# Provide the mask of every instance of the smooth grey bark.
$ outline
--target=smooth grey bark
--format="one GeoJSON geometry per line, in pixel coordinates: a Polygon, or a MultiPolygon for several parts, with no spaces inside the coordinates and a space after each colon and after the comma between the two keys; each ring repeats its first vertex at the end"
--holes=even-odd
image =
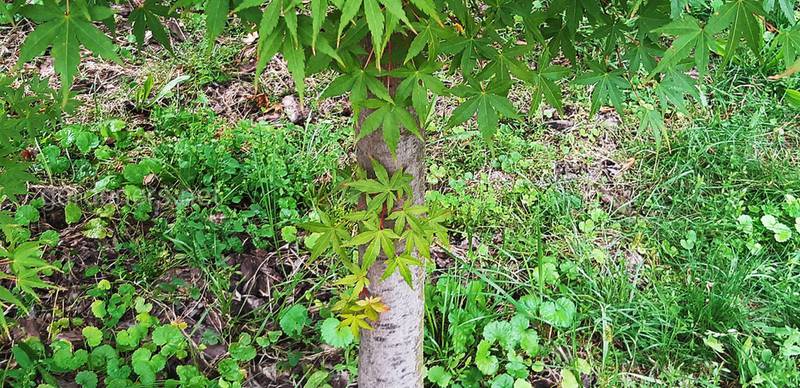
{"type": "MultiPolygon", "coordinates": [[[[371,295],[379,297],[391,309],[381,314],[377,322],[372,323],[374,330],[362,330],[359,357],[359,367],[358,386],[364,388],[385,388],[423,387],[423,342],[425,269],[421,267],[412,267],[413,281],[413,288],[406,283],[397,271],[384,281],[379,280],[387,266],[384,261],[379,260],[367,271],[370,282],[368,289],[371,295]]],[[[396,158],[391,155],[382,137],[382,132],[379,130],[357,142],[357,155],[359,164],[372,175],[371,159],[379,162],[386,168],[390,175],[399,169],[414,177],[411,184],[414,202],[421,205],[424,201],[425,183],[424,142],[415,136],[404,132],[401,136],[396,153],[396,158]]],[[[367,112],[362,112],[359,123],[366,117],[367,112]]]]}

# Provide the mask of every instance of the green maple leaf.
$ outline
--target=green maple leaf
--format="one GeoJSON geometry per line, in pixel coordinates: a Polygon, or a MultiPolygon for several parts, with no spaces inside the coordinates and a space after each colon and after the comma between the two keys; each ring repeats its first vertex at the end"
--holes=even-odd
{"type": "Polygon", "coordinates": [[[575,46],[575,41],[581,39],[575,35],[573,35],[569,28],[558,19],[556,21],[548,23],[548,27],[544,29],[545,35],[550,37],[548,44],[548,51],[552,53],[556,53],[560,52],[573,63],[576,63],[577,53],[575,46]]]}
{"type": "Polygon", "coordinates": [[[455,34],[449,29],[443,28],[439,23],[429,22],[425,24],[420,23],[416,24],[418,32],[410,44],[403,63],[407,64],[413,59],[421,54],[427,46],[427,51],[426,53],[428,58],[434,58],[438,53],[441,40],[455,39],[455,34]]]}
{"type": "Polygon", "coordinates": [[[445,41],[443,52],[454,55],[452,63],[458,66],[453,66],[453,72],[457,67],[465,74],[471,74],[475,68],[478,58],[480,57],[479,50],[488,48],[493,42],[487,38],[477,38],[473,36],[466,36],[456,35],[445,41]]]}
{"type": "Polygon", "coordinates": [[[80,44],[95,54],[110,60],[119,61],[114,45],[109,38],[93,25],[92,21],[106,19],[108,12],[91,9],[85,9],[74,3],[72,9],[68,11],[64,6],[46,5],[31,6],[25,13],[35,20],[42,22],[28,35],[20,48],[19,64],[25,63],[42,54],[47,48],[52,46],[51,54],[54,59],[54,68],[61,78],[62,86],[62,106],[67,103],[70,89],[80,61],[80,44]]]}
{"type": "Polygon", "coordinates": [[[630,64],[630,70],[634,72],[642,68],[646,72],[651,72],[657,67],[656,57],[664,56],[664,51],[649,42],[639,42],[639,43],[629,46],[625,54],[625,58],[630,64]]]}
{"type": "Polygon", "coordinates": [[[648,1],[641,9],[638,13],[638,18],[636,21],[636,25],[638,30],[637,35],[641,41],[645,36],[655,39],[658,37],[653,38],[652,31],[669,23],[670,21],[670,5],[668,1],[660,0],[662,1],[648,1]]]}
{"type": "Polygon", "coordinates": [[[762,41],[763,27],[757,16],[763,15],[761,4],[753,0],[733,0],[723,5],[718,12],[709,21],[708,28],[714,31],[721,31],[726,28],[730,27],[728,42],[725,51],[726,61],[730,62],[740,41],[744,39],[754,53],[758,54],[761,48],[762,41]]]}
{"type": "Polygon", "coordinates": [[[418,266],[422,265],[420,261],[409,254],[405,254],[401,255],[398,255],[394,257],[390,257],[386,262],[387,267],[381,277],[381,281],[387,279],[397,270],[401,275],[405,282],[411,287],[413,287],[412,279],[413,280],[410,266],[414,265],[418,266]]]}
{"type": "Polygon", "coordinates": [[[390,259],[395,257],[395,241],[401,238],[393,230],[381,228],[372,221],[367,221],[362,224],[366,230],[357,235],[343,246],[350,247],[366,245],[362,259],[362,266],[368,268],[375,262],[381,251],[390,259]]]}
{"type": "Polygon", "coordinates": [[[206,25],[206,37],[208,45],[208,52],[211,52],[215,45],[214,41],[222,32],[225,26],[228,17],[230,2],[229,0],[207,0],[205,5],[206,25]]]}
{"type": "Polygon", "coordinates": [[[372,330],[372,327],[366,322],[367,316],[363,314],[341,314],[342,320],[341,325],[345,327],[349,327],[353,337],[358,338],[360,333],[360,329],[372,330]]]}
{"type": "Polygon", "coordinates": [[[544,53],[539,60],[539,67],[535,70],[526,72],[521,79],[533,86],[531,106],[530,110],[533,112],[537,111],[543,100],[555,108],[561,113],[563,113],[562,93],[560,88],[555,82],[562,79],[571,72],[562,66],[552,65],[549,64],[549,53],[544,53]]]}
{"type": "Polygon", "coordinates": [[[395,96],[396,101],[404,102],[410,97],[415,111],[418,117],[424,120],[430,109],[428,98],[428,91],[430,91],[435,95],[439,95],[444,94],[446,89],[443,83],[434,74],[441,66],[434,62],[427,62],[418,67],[413,64],[408,64],[403,67],[390,72],[391,76],[402,80],[397,88],[395,96]]]}
{"type": "Polygon", "coordinates": [[[655,89],[656,94],[659,98],[660,103],[662,110],[667,110],[670,103],[679,111],[688,114],[688,104],[686,100],[687,95],[692,97],[699,102],[701,97],[693,79],[684,73],[676,70],[672,70],[667,72],[662,80],[655,89]]]}
{"type": "Polygon", "coordinates": [[[172,51],[169,34],[161,22],[160,17],[165,17],[169,15],[169,9],[156,1],[158,0],[146,0],[141,6],[134,8],[129,16],[133,23],[133,27],[132,31],[138,46],[141,48],[144,42],[146,30],[150,30],[154,39],[171,52],[172,51]]]}
{"type": "Polygon", "coordinates": [[[660,148],[664,126],[663,116],[661,112],[651,107],[646,107],[639,112],[640,125],[639,130],[642,131],[650,130],[653,134],[657,148],[660,148]]]}
{"type": "Polygon", "coordinates": [[[478,84],[473,82],[468,86],[457,87],[453,90],[453,94],[466,98],[453,112],[448,124],[450,127],[463,123],[475,115],[477,115],[478,127],[481,134],[488,142],[497,131],[499,114],[509,118],[516,118],[517,114],[513,104],[502,93],[508,92],[504,85],[496,85],[485,88],[478,84]]]}
{"type": "Polygon", "coordinates": [[[337,78],[333,80],[320,96],[320,98],[326,98],[341,95],[349,92],[354,109],[354,116],[358,116],[364,104],[368,99],[370,93],[377,98],[387,102],[392,102],[394,101],[385,85],[379,79],[381,73],[372,66],[366,69],[356,66],[352,66],[355,70],[346,72],[337,78]]]}
{"type": "Polygon", "coordinates": [[[287,67],[295,83],[295,86],[298,93],[301,104],[304,102],[305,76],[305,53],[302,47],[300,47],[288,40],[284,40],[282,52],[287,63],[287,67]]]}
{"type": "Polygon", "coordinates": [[[575,82],[581,85],[595,85],[591,95],[591,114],[594,115],[603,103],[611,103],[620,115],[623,113],[623,107],[624,95],[623,90],[628,88],[629,84],[625,79],[621,77],[622,70],[616,70],[606,71],[595,65],[592,71],[577,78],[575,82]]]}
{"type": "Polygon", "coordinates": [[[606,24],[609,22],[609,18],[604,14],[602,8],[598,2],[593,0],[568,0],[555,3],[550,12],[557,13],[563,12],[565,23],[571,35],[574,37],[584,17],[588,18],[591,21],[606,24]]]}
{"type": "Polygon", "coordinates": [[[723,29],[718,27],[714,28],[711,26],[702,26],[698,20],[690,16],[684,16],[662,27],[655,29],[654,32],[677,36],[665,53],[664,56],[653,71],[653,73],[663,72],[666,69],[670,68],[679,62],[691,55],[694,49],[694,57],[698,70],[703,74],[708,70],[709,54],[714,44],[714,40],[713,35],[723,29]]]}
{"type": "Polygon", "coordinates": [[[343,241],[349,238],[349,234],[342,224],[333,222],[327,214],[321,211],[318,211],[320,222],[310,222],[301,224],[300,226],[310,232],[320,234],[312,247],[311,256],[312,260],[317,258],[327,251],[331,250],[342,258],[346,255],[342,247],[343,241]]]}
{"type": "Polygon", "coordinates": [[[364,106],[369,109],[373,110],[363,122],[359,130],[358,139],[361,139],[371,134],[381,127],[383,138],[390,152],[394,155],[397,149],[402,131],[404,129],[420,138],[422,137],[417,121],[409,111],[407,107],[383,100],[372,99],[365,101],[364,106]]]}
{"type": "Polygon", "coordinates": [[[352,294],[359,295],[363,289],[367,287],[370,283],[370,282],[367,276],[367,267],[363,267],[350,263],[344,263],[352,273],[336,281],[334,284],[341,285],[352,286],[353,290],[352,294]]]}
{"type": "Polygon", "coordinates": [[[35,176],[27,172],[29,164],[0,158],[0,198],[4,196],[13,199],[17,196],[27,193],[27,183],[37,180],[35,176]]]}
{"type": "MultiPolygon", "coordinates": [[[[511,74],[522,80],[529,72],[529,67],[527,63],[523,63],[520,59],[530,52],[533,46],[529,45],[505,44],[501,49],[497,49],[491,46],[480,47],[482,54],[490,59],[487,65],[476,75],[476,79],[481,81],[493,79],[495,83],[504,84],[511,84],[511,74]]],[[[498,36],[496,40],[501,41],[498,36]]]]}
{"type": "MultiPolygon", "coordinates": [[[[390,178],[384,166],[378,162],[372,160],[372,165],[376,178],[374,179],[363,179],[348,183],[347,186],[355,189],[361,193],[367,195],[367,213],[375,213],[381,211],[384,207],[387,211],[392,211],[397,200],[402,197],[411,195],[411,189],[410,185],[412,178],[409,174],[406,174],[400,170],[395,171],[390,178]]],[[[357,213],[357,219],[362,221],[369,218],[357,213]]]]}
{"type": "Polygon", "coordinates": [[[796,25],[794,28],[782,30],[775,38],[773,41],[773,46],[778,48],[778,53],[782,56],[784,65],[786,69],[790,68],[800,56],[800,25],[796,25]]]}

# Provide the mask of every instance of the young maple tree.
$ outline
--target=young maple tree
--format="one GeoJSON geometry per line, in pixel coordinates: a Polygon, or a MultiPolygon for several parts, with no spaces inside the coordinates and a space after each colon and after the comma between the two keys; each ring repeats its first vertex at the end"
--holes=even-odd
{"type": "MultiPolygon", "coordinates": [[[[371,178],[354,184],[374,206],[373,215],[357,220],[362,233],[350,240],[350,245],[361,246],[374,260],[352,271],[363,275],[352,287],[366,288],[370,294],[357,301],[375,322],[356,321],[353,312],[343,318],[361,330],[359,385],[365,387],[422,386],[423,290],[425,271],[407,252],[400,263],[401,251],[416,251],[432,242],[432,233],[404,234],[411,226],[391,231],[401,217],[422,221],[428,209],[409,210],[408,204],[422,205],[425,188],[424,146],[425,130],[434,122],[433,100],[438,96],[455,96],[460,103],[447,120],[448,125],[458,125],[475,118],[481,135],[491,141],[501,120],[518,118],[518,111],[507,95],[514,84],[527,83],[533,96],[528,111],[535,114],[543,102],[562,110],[562,85],[570,80],[591,90],[591,112],[596,113],[602,105],[612,106],[620,115],[636,114],[642,127],[659,135],[665,115],[687,110],[687,98],[700,99],[711,61],[720,57],[723,66],[731,65],[746,51],[761,56],[768,29],[778,56],[787,69],[784,76],[798,70],[795,63],[800,52],[800,36],[794,0],[503,0],[483,1],[461,0],[160,0],[45,0],[32,4],[24,0],[15,0],[0,7],[0,21],[35,23],[20,50],[20,65],[50,51],[65,100],[78,69],[82,47],[107,60],[120,61],[109,35],[122,14],[115,12],[115,3],[125,3],[133,8],[126,16],[140,45],[149,30],[153,38],[169,49],[170,37],[162,22],[183,12],[205,12],[208,50],[234,17],[258,32],[257,73],[263,72],[268,62],[279,53],[286,62],[302,102],[306,97],[304,79],[317,72],[332,69],[340,73],[320,97],[348,94],[355,113],[358,161],[371,178]],[[658,102],[655,106],[638,101],[638,90],[653,88],[658,102]],[[404,244],[410,238],[422,239],[418,244],[404,244]],[[388,201],[386,196],[399,194],[397,200],[388,201]],[[398,183],[407,177],[407,187],[398,183]]],[[[314,251],[338,250],[348,235],[329,220],[308,226],[328,237],[314,251]]],[[[25,177],[9,152],[1,154],[3,170],[25,177]]],[[[3,138],[18,139],[22,126],[0,126],[3,138]]]]}

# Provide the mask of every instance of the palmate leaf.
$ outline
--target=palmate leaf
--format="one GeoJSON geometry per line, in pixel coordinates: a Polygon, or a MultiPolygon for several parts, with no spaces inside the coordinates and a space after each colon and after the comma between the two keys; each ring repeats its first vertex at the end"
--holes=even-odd
{"type": "Polygon", "coordinates": [[[453,62],[452,71],[460,69],[463,74],[471,74],[475,68],[478,60],[480,57],[479,51],[481,47],[489,47],[493,42],[487,38],[479,38],[472,36],[466,36],[456,35],[445,41],[443,48],[443,52],[453,55],[452,62],[453,62]]]}
{"type": "Polygon", "coordinates": [[[311,3],[312,27],[312,40],[311,47],[313,52],[316,52],[316,46],[317,38],[319,34],[326,16],[327,9],[328,5],[328,0],[312,0],[311,3]]]}
{"type": "Polygon", "coordinates": [[[43,54],[46,49],[51,46],[61,31],[65,22],[63,19],[59,18],[39,25],[28,35],[20,48],[19,64],[27,62],[38,56],[43,54]]]}
{"type": "Polygon", "coordinates": [[[443,28],[437,23],[428,22],[427,24],[417,24],[417,28],[418,32],[410,44],[403,62],[405,65],[414,58],[418,56],[427,48],[426,57],[430,58],[437,57],[440,47],[441,40],[455,39],[455,35],[452,30],[443,28]]]}
{"type": "Polygon", "coordinates": [[[394,155],[397,149],[401,134],[401,130],[403,129],[421,138],[421,133],[415,118],[409,113],[408,108],[384,101],[378,100],[368,100],[368,105],[373,111],[364,121],[359,131],[358,139],[361,139],[373,133],[377,129],[381,127],[383,138],[390,152],[394,155]]]}
{"type": "Polygon", "coordinates": [[[694,80],[683,72],[673,70],[666,73],[664,77],[655,89],[656,94],[659,98],[661,109],[666,111],[671,103],[678,111],[688,114],[688,104],[686,99],[689,96],[700,102],[701,98],[700,93],[695,84],[694,80]]]}
{"type": "Polygon", "coordinates": [[[635,72],[642,68],[647,73],[653,72],[657,65],[656,58],[664,55],[664,51],[652,44],[647,42],[639,42],[639,43],[629,47],[625,53],[625,58],[628,62],[630,71],[635,72]]]}
{"type": "Polygon", "coordinates": [[[571,36],[574,37],[584,17],[595,23],[604,24],[608,23],[608,18],[603,12],[602,8],[598,2],[593,0],[567,0],[563,1],[555,2],[549,11],[553,13],[563,13],[565,24],[571,36]]]}
{"type": "Polygon", "coordinates": [[[95,54],[107,59],[115,61],[119,60],[114,45],[108,37],[97,29],[91,22],[98,18],[108,18],[107,12],[91,12],[87,10],[83,12],[66,13],[65,9],[51,5],[28,7],[28,14],[35,15],[35,19],[43,22],[31,33],[27,36],[20,49],[19,65],[42,54],[48,47],[52,46],[51,54],[54,59],[54,69],[60,75],[62,91],[62,106],[66,105],[69,98],[69,90],[77,72],[80,59],[80,45],[84,46],[95,54]]]}
{"type": "MultiPolygon", "coordinates": [[[[411,195],[411,190],[410,183],[412,179],[411,175],[405,173],[400,170],[395,171],[390,178],[387,171],[379,162],[372,161],[373,170],[377,179],[363,179],[348,183],[347,186],[356,190],[367,196],[367,212],[374,214],[377,212],[381,212],[385,209],[388,212],[394,209],[395,202],[400,198],[406,197],[411,195]]],[[[363,221],[372,219],[369,217],[360,216],[359,220],[363,221]]]]}
{"type": "Polygon", "coordinates": [[[369,320],[375,321],[378,319],[378,315],[387,311],[389,311],[389,307],[383,303],[379,297],[367,297],[367,298],[356,301],[353,310],[363,313],[369,320]]]}
{"type": "Polygon", "coordinates": [[[368,285],[369,287],[370,282],[367,276],[367,271],[364,267],[353,264],[348,266],[352,273],[343,277],[335,282],[335,284],[339,285],[352,286],[352,295],[359,295],[368,285]]]}
{"type": "Polygon", "coordinates": [[[302,47],[298,47],[288,40],[284,40],[283,45],[283,56],[287,63],[287,67],[295,84],[301,104],[304,103],[305,77],[305,53],[302,47]]]}
{"type": "Polygon", "coordinates": [[[645,37],[652,37],[652,31],[669,23],[670,21],[670,0],[651,0],[646,2],[637,13],[638,17],[636,21],[636,25],[638,28],[637,34],[640,41],[645,37]]]}
{"type": "Polygon", "coordinates": [[[371,222],[364,222],[363,225],[366,230],[360,233],[354,237],[343,246],[348,247],[367,246],[362,257],[362,267],[369,268],[377,259],[382,251],[386,257],[390,259],[396,257],[395,241],[401,238],[393,230],[380,228],[379,226],[371,222]]]}
{"type": "Polygon", "coordinates": [[[726,56],[726,62],[730,62],[740,41],[744,39],[754,53],[758,54],[760,50],[762,42],[763,27],[758,18],[763,13],[762,8],[760,3],[754,0],[733,0],[723,5],[718,12],[708,21],[708,28],[712,31],[721,31],[726,28],[729,28],[728,42],[725,50],[726,56]]]}
{"type": "Polygon", "coordinates": [[[367,23],[372,39],[372,48],[374,51],[376,58],[376,64],[379,70],[383,49],[383,39],[385,18],[378,2],[378,0],[363,0],[363,8],[367,23]]]}
{"type": "Polygon", "coordinates": [[[591,96],[591,114],[594,115],[603,103],[610,103],[617,111],[620,116],[623,112],[623,102],[625,98],[623,90],[629,88],[629,83],[621,77],[622,70],[618,70],[605,71],[599,66],[595,66],[592,71],[577,78],[575,82],[580,85],[594,85],[591,96]]]}
{"type": "Polygon", "coordinates": [[[386,262],[387,267],[381,277],[381,280],[387,280],[395,271],[399,272],[401,276],[409,287],[413,287],[413,278],[410,266],[419,266],[423,264],[420,261],[409,254],[404,254],[402,255],[398,255],[394,257],[390,257],[386,262]]]}
{"type": "Polygon", "coordinates": [[[411,229],[416,230],[421,232],[422,225],[421,218],[427,211],[427,207],[413,204],[411,201],[406,201],[401,208],[392,212],[387,218],[387,219],[395,222],[394,229],[396,233],[401,234],[406,228],[407,224],[411,229]]]}
{"type": "Polygon", "coordinates": [[[156,1],[158,0],[146,0],[141,6],[133,9],[129,17],[133,23],[133,27],[132,32],[140,49],[144,42],[146,30],[150,30],[154,39],[168,50],[172,51],[169,34],[159,18],[169,16],[169,9],[156,1]]]}
{"type": "Polygon", "coordinates": [[[206,25],[206,36],[209,52],[213,49],[215,40],[223,31],[228,17],[230,2],[230,0],[207,0],[205,5],[206,25]]]}
{"type": "Polygon", "coordinates": [[[794,28],[782,30],[773,40],[772,45],[778,49],[778,53],[782,57],[785,68],[789,68],[793,64],[794,64],[797,58],[800,58],[800,25],[796,25],[794,28]]]}
{"type": "MultiPolygon", "coordinates": [[[[385,85],[378,79],[379,73],[376,69],[371,67],[366,69],[358,68],[351,72],[343,74],[332,82],[321,95],[320,98],[326,98],[336,96],[350,92],[350,96],[354,109],[354,116],[358,116],[365,103],[367,102],[369,94],[388,102],[394,101],[385,85]]],[[[359,134],[361,130],[359,127],[359,134]]]]}
{"type": "Polygon", "coordinates": [[[662,134],[664,127],[663,117],[660,111],[656,110],[651,105],[641,110],[639,114],[640,123],[639,130],[643,132],[649,130],[652,132],[656,144],[656,148],[661,148],[662,134]]]}
{"type": "Polygon", "coordinates": [[[341,326],[345,327],[349,327],[354,337],[358,338],[360,333],[360,329],[372,330],[373,329],[366,320],[367,316],[363,314],[342,314],[341,317],[342,319],[341,326]]]}
{"type": "Polygon", "coordinates": [[[71,87],[74,77],[77,72],[80,58],[79,46],[74,27],[65,17],[65,22],[62,27],[60,33],[53,42],[53,47],[51,53],[54,59],[54,69],[61,77],[62,94],[67,97],[68,91],[71,87]]]}
{"type": "Polygon", "coordinates": [[[27,172],[29,164],[10,159],[0,158],[0,199],[4,196],[13,199],[20,195],[27,193],[27,183],[37,180],[35,176],[27,172]]]}
{"type": "Polygon", "coordinates": [[[285,33],[285,29],[283,25],[277,26],[265,25],[266,14],[262,21],[259,31],[259,40],[257,46],[257,54],[256,74],[261,75],[271,59],[281,48],[284,41],[285,33]],[[263,31],[270,31],[268,32],[261,32],[263,31]]]}
{"type": "Polygon", "coordinates": [[[527,82],[533,87],[532,92],[531,106],[530,110],[533,112],[537,111],[543,100],[558,110],[558,112],[563,113],[562,94],[561,89],[555,82],[563,78],[571,72],[564,67],[553,65],[548,65],[539,69],[532,71],[522,80],[527,82]]]}
{"type": "Polygon", "coordinates": [[[583,38],[577,37],[570,32],[566,25],[562,23],[561,19],[549,19],[546,27],[542,30],[545,37],[549,38],[548,45],[548,51],[552,53],[556,53],[560,52],[573,63],[577,63],[577,51],[575,45],[575,41],[583,38]]]}
{"type": "Polygon", "coordinates": [[[309,222],[300,224],[300,227],[310,232],[320,234],[312,248],[311,256],[312,260],[317,258],[326,252],[331,251],[343,258],[346,254],[342,248],[343,241],[351,237],[342,224],[336,223],[324,212],[318,211],[320,222],[309,222]]]}
{"type": "Polygon", "coordinates": [[[492,48],[484,50],[482,54],[491,59],[475,77],[476,80],[481,81],[492,80],[495,84],[508,85],[512,84],[512,75],[517,78],[522,79],[526,76],[529,71],[529,66],[518,58],[530,52],[532,45],[520,45],[516,46],[506,47],[500,50],[496,50],[492,48]]]}
{"type": "Polygon", "coordinates": [[[417,67],[411,63],[390,73],[392,77],[402,79],[396,90],[395,100],[405,104],[410,97],[411,103],[418,118],[424,123],[431,107],[429,102],[428,95],[429,90],[435,96],[444,94],[446,89],[443,83],[433,73],[439,69],[439,65],[433,62],[429,62],[417,67]]]}
{"type": "Polygon", "coordinates": [[[708,67],[710,53],[714,40],[713,35],[721,30],[715,29],[710,26],[703,27],[698,20],[690,16],[685,16],[653,31],[656,32],[676,36],[671,46],[665,51],[664,56],[653,71],[653,73],[657,73],[662,72],[676,65],[677,63],[690,56],[694,49],[694,58],[699,72],[703,74],[707,71],[708,67]]]}
{"type": "Polygon", "coordinates": [[[449,126],[453,126],[463,123],[477,114],[478,127],[481,134],[488,142],[497,131],[499,114],[512,119],[518,116],[511,102],[504,95],[496,94],[503,92],[504,88],[502,85],[488,88],[483,88],[479,85],[472,84],[472,86],[454,89],[452,93],[467,99],[454,110],[448,123],[449,126]]]}
{"type": "Polygon", "coordinates": [[[12,304],[16,306],[23,311],[27,313],[27,309],[23,302],[14,295],[11,291],[4,287],[0,285],[0,304],[6,305],[8,304],[12,304]]]}

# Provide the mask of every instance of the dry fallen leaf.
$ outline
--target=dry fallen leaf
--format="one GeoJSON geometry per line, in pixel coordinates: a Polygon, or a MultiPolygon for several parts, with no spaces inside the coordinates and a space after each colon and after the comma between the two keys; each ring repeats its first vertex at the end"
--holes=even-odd
{"type": "Polygon", "coordinates": [[[800,72],[800,59],[798,59],[794,64],[787,68],[784,72],[768,77],[768,79],[773,80],[778,80],[784,78],[786,78],[796,73],[800,72]]]}

